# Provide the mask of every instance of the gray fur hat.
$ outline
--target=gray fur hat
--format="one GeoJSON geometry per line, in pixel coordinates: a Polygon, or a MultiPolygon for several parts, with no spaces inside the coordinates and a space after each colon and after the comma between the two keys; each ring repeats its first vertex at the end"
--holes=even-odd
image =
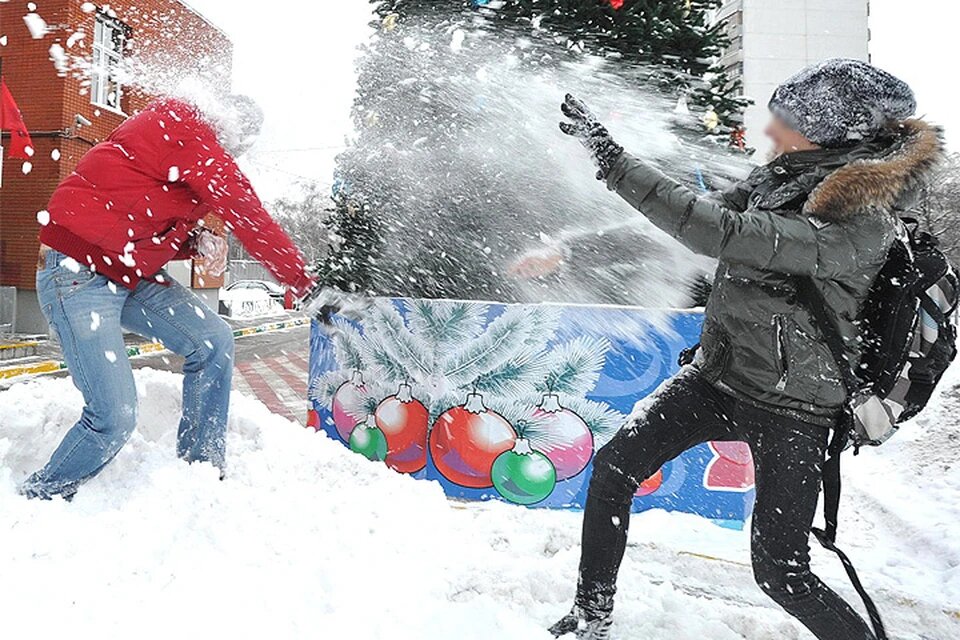
{"type": "Polygon", "coordinates": [[[859,60],[836,58],[806,68],[789,79],[776,89],[768,105],[771,111],[812,142],[823,147],[837,147],[875,135],[890,121],[899,121],[911,117],[916,112],[916,102],[913,92],[907,84],[887,72],[859,60]]]}

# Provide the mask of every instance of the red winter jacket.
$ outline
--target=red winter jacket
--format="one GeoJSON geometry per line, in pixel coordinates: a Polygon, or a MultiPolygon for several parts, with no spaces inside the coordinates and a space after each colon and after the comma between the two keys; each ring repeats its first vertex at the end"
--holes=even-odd
{"type": "Polygon", "coordinates": [[[188,257],[182,252],[189,233],[207,213],[213,213],[224,221],[252,256],[265,265],[278,280],[302,294],[312,283],[299,250],[263,207],[254,190],[229,153],[222,148],[213,129],[192,105],[170,99],[152,103],[146,110],[128,120],[82,158],[75,172],[58,186],[48,206],[51,221],[41,229],[40,241],[131,289],[143,278],[151,278],[172,259],[188,257]]]}

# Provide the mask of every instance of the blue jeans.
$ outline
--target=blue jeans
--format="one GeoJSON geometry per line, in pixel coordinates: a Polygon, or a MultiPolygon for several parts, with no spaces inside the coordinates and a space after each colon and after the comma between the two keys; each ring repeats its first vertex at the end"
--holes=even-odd
{"type": "Polygon", "coordinates": [[[191,292],[165,275],[168,286],[151,281],[142,281],[132,292],[55,251],[48,251],[44,268],[37,273],[37,292],[43,314],[60,340],[64,358],[75,384],[83,395],[85,406],[78,422],[70,429],[46,466],[26,480],[21,490],[27,496],[48,499],[58,494],[70,498],[81,484],[101,471],[127,442],[137,422],[137,392],[123,337],[123,329],[163,343],[169,349],[185,357],[182,417],[179,425],[177,454],[187,462],[209,462],[223,470],[225,458],[225,436],[233,366],[234,340],[230,326],[191,292]]]}

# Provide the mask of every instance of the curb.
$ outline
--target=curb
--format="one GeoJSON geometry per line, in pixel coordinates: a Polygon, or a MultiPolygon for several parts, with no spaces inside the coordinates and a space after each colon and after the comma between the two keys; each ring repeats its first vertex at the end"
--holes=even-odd
{"type": "Polygon", "coordinates": [[[14,349],[19,348],[23,348],[39,346],[39,342],[35,341],[26,341],[24,342],[20,342],[4,344],[0,344],[0,351],[14,349]]]}
{"type": "MultiPolygon", "coordinates": [[[[0,380],[8,380],[23,376],[35,376],[58,372],[67,368],[65,362],[52,360],[26,365],[0,368],[0,380]]],[[[299,318],[292,320],[271,323],[264,325],[235,330],[233,334],[235,338],[239,338],[278,331],[306,325],[312,321],[308,318],[299,318]]],[[[131,358],[163,352],[168,350],[160,343],[144,343],[140,345],[131,346],[127,350],[127,356],[131,358]]]]}

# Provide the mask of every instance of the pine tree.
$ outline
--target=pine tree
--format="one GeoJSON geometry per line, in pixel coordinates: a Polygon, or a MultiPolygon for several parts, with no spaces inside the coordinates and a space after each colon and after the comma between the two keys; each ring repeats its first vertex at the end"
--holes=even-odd
{"type": "MultiPolygon", "coordinates": [[[[666,90],[686,95],[689,106],[712,111],[718,116],[720,125],[714,132],[725,141],[742,120],[742,113],[748,102],[740,96],[741,84],[734,80],[716,63],[729,43],[724,23],[713,23],[711,15],[725,0],[507,0],[497,10],[488,12],[492,19],[502,23],[528,25],[530,34],[539,38],[564,39],[570,52],[584,51],[618,58],[626,65],[643,65],[651,69],[654,80],[666,90]]],[[[478,0],[477,5],[488,6],[493,2],[478,0]]]]}
{"type": "Polygon", "coordinates": [[[370,213],[369,206],[357,199],[341,195],[336,198],[334,212],[325,222],[331,231],[327,238],[329,249],[324,257],[317,261],[316,268],[317,275],[323,285],[351,293],[376,294],[375,285],[376,265],[383,239],[383,233],[378,218],[370,213]]]}
{"type": "MultiPolygon", "coordinates": [[[[563,203],[550,203],[551,211],[531,212],[529,198],[511,187],[527,177],[517,172],[504,172],[496,143],[478,151],[473,142],[510,135],[479,114],[484,96],[455,94],[450,85],[484,71],[478,52],[457,52],[462,29],[487,35],[487,42],[500,38],[511,55],[522,38],[521,65],[552,65],[580,58],[585,53],[607,57],[625,70],[648,69],[649,82],[674,98],[683,95],[693,110],[684,138],[701,140],[706,132],[696,116],[711,108],[719,118],[718,137],[727,137],[744,102],[735,96],[737,89],[712,63],[726,44],[723,28],[709,22],[709,13],[721,0],[625,0],[618,9],[608,0],[376,0],[376,33],[359,60],[358,94],[353,109],[356,138],[338,159],[339,189],[332,232],[343,241],[325,258],[319,269],[326,285],[383,295],[512,301],[524,298],[500,270],[520,246],[538,241],[537,233],[524,228],[534,213],[553,221],[557,229],[584,212],[563,209],[563,203]]],[[[637,302],[609,298],[604,302],[637,302]]]]}

